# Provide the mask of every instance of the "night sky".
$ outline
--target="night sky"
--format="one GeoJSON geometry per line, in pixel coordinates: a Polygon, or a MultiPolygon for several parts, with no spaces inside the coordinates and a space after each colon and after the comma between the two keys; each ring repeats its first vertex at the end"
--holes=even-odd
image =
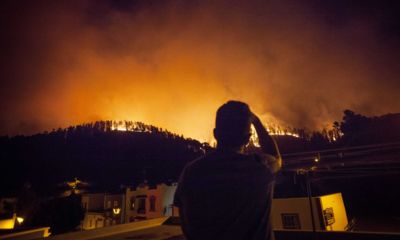
{"type": "Polygon", "coordinates": [[[328,126],[335,120],[340,120],[343,110],[348,108],[366,115],[377,115],[400,111],[400,1],[221,1],[53,1],[0,1],[0,23],[1,27],[0,50],[0,135],[31,134],[46,130],[97,120],[131,120],[156,125],[186,136],[209,141],[214,123],[215,112],[218,106],[230,99],[246,101],[266,122],[271,121],[287,126],[317,129],[328,126]]]}

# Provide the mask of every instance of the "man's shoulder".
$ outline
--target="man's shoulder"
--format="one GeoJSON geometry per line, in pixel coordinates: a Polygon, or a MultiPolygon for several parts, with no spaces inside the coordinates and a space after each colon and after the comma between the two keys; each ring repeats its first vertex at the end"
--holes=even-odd
{"type": "Polygon", "coordinates": [[[255,154],[254,154],[257,161],[263,166],[269,170],[272,174],[276,174],[280,169],[280,166],[279,159],[269,154],[261,153],[262,154],[259,153],[255,154]]]}
{"type": "Polygon", "coordinates": [[[215,153],[216,152],[212,152],[205,155],[199,157],[193,160],[186,164],[185,168],[184,169],[186,170],[198,168],[206,164],[212,162],[215,158],[216,160],[215,153]]]}
{"type": "Polygon", "coordinates": [[[260,153],[256,153],[244,154],[240,153],[224,152],[214,151],[203,156],[199,157],[192,161],[187,164],[184,168],[186,172],[190,171],[199,170],[203,168],[209,168],[210,166],[224,164],[236,164],[241,165],[253,164],[263,168],[269,168],[278,160],[274,156],[267,154],[260,153]]]}
{"type": "Polygon", "coordinates": [[[231,163],[249,163],[260,164],[263,166],[269,166],[270,163],[276,161],[276,158],[273,156],[268,154],[252,153],[238,153],[218,151],[215,151],[200,157],[190,162],[185,166],[188,168],[195,168],[211,164],[216,164],[224,162],[231,163]]]}
{"type": "Polygon", "coordinates": [[[273,162],[276,162],[277,161],[276,157],[273,156],[269,154],[261,153],[256,153],[254,154],[253,154],[255,159],[259,162],[264,165],[268,165],[273,162]]]}

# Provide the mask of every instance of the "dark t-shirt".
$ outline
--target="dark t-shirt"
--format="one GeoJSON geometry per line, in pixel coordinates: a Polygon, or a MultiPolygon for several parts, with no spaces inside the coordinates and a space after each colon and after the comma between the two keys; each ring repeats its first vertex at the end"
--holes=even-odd
{"type": "Polygon", "coordinates": [[[185,167],[181,175],[175,195],[174,203],[179,209],[183,232],[188,240],[221,240],[226,239],[261,240],[272,239],[272,228],[270,220],[270,215],[274,181],[274,174],[268,164],[276,159],[269,155],[243,155],[233,151],[217,151],[190,163],[185,167]]]}

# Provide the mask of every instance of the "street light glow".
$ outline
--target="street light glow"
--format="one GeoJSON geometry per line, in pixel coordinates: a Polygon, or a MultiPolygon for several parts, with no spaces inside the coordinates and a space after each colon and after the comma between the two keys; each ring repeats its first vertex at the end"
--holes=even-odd
{"type": "Polygon", "coordinates": [[[20,225],[21,224],[24,222],[24,218],[20,217],[17,217],[17,221],[20,225]]]}

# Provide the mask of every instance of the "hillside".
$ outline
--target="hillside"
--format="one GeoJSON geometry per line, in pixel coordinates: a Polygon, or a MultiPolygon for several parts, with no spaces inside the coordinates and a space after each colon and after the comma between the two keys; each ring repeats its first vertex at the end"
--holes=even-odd
{"type": "Polygon", "coordinates": [[[76,177],[94,183],[93,188],[114,188],[122,184],[133,184],[146,179],[153,181],[164,181],[175,180],[186,163],[202,155],[209,148],[208,144],[203,144],[195,140],[185,138],[153,126],[140,123],[127,122],[131,131],[124,131],[113,129],[113,121],[103,121],[56,130],[31,136],[2,137],[0,141],[0,147],[3,169],[0,179],[0,194],[11,194],[22,187],[24,183],[28,182],[41,193],[47,195],[54,191],[57,187],[57,183],[72,179],[76,177]]]}
{"type": "MultiPolygon", "coordinates": [[[[99,121],[93,123],[89,123],[29,136],[0,137],[0,154],[3,172],[0,176],[0,195],[12,195],[19,191],[25,183],[29,183],[40,193],[44,195],[51,195],[59,188],[58,184],[77,177],[90,183],[93,189],[115,189],[121,185],[132,185],[147,180],[151,182],[163,182],[176,181],[185,164],[212,149],[208,144],[199,142],[144,123],[127,121],[99,121]]],[[[389,114],[377,117],[368,117],[346,110],[341,122],[334,122],[332,130],[317,132],[297,131],[298,135],[287,135],[275,136],[282,154],[316,150],[400,141],[400,114],[389,114]]]]}

